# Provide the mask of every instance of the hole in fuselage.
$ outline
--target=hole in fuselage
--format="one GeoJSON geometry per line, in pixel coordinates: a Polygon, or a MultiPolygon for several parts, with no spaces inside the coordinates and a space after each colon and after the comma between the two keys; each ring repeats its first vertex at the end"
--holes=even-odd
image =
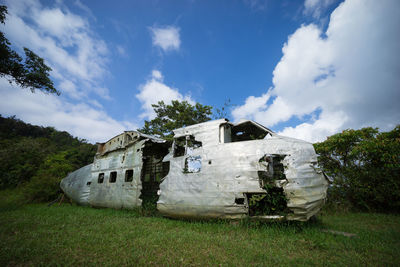
{"type": "Polygon", "coordinates": [[[285,169],[282,161],[283,161],[286,155],[268,154],[262,157],[259,161],[261,171],[258,172],[260,187],[264,189],[267,193],[248,193],[246,194],[249,210],[249,216],[276,215],[286,215],[289,211],[287,207],[287,199],[282,187],[277,187],[276,181],[286,180],[285,169]]]}
{"type": "Polygon", "coordinates": [[[159,196],[157,194],[160,185],[161,179],[167,175],[169,171],[169,162],[162,162],[162,160],[166,154],[168,154],[168,150],[169,144],[155,144],[148,142],[143,149],[143,164],[142,168],[141,175],[142,188],[140,198],[142,201],[142,208],[149,210],[156,210],[156,204],[158,200],[159,196]]]}
{"type": "Polygon", "coordinates": [[[245,199],[243,198],[235,198],[235,204],[242,205],[244,205],[245,199]]]}

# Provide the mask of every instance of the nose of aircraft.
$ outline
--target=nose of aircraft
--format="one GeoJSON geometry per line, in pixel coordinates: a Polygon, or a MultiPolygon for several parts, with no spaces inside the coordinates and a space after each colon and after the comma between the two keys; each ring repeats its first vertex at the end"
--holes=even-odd
{"type": "Polygon", "coordinates": [[[76,202],[81,205],[89,205],[88,200],[90,191],[91,179],[92,178],[91,174],[92,164],[83,167],[69,174],[61,181],[60,186],[66,195],[76,202]]]}

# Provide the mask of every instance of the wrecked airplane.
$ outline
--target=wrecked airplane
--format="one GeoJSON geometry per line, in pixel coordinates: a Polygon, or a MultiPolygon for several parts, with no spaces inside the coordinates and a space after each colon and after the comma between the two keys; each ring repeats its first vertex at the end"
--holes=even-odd
{"type": "Polygon", "coordinates": [[[325,201],[328,184],[327,179],[317,165],[317,156],[311,143],[278,135],[267,128],[253,121],[244,121],[234,124],[225,119],[221,119],[189,126],[174,130],[174,139],[171,145],[163,139],[128,130],[104,143],[99,143],[93,163],[71,173],[61,181],[61,188],[68,196],[79,204],[96,207],[125,208],[130,209],[144,205],[145,200],[156,203],[158,211],[167,217],[184,218],[225,218],[238,219],[248,217],[264,219],[280,219],[306,221],[320,210],[325,201]]]}

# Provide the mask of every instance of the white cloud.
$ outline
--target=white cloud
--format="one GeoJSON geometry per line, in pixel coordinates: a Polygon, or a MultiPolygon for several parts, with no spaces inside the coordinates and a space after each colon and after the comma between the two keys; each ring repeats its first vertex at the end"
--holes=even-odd
{"type": "Polygon", "coordinates": [[[102,109],[100,104],[95,101],[92,105],[97,105],[96,109],[85,103],[79,103],[73,104],[60,97],[43,93],[39,91],[33,94],[28,90],[19,88],[19,87],[10,85],[4,78],[0,78],[0,93],[2,96],[0,99],[0,113],[4,116],[16,115],[17,117],[22,119],[26,122],[38,125],[50,125],[59,130],[67,131],[71,134],[80,138],[86,139],[92,142],[97,142],[106,141],[110,138],[126,130],[133,130],[137,128],[136,124],[126,121],[118,121],[112,118],[102,109]]]}
{"type": "Polygon", "coordinates": [[[258,113],[265,109],[267,101],[270,99],[271,94],[270,93],[266,93],[259,97],[250,96],[246,99],[245,104],[236,108],[232,111],[232,114],[235,118],[239,119],[243,119],[258,113]]]}
{"type": "Polygon", "coordinates": [[[66,7],[58,6],[51,8],[43,7],[39,1],[31,0],[33,1],[7,1],[9,12],[5,25],[0,26],[11,43],[20,48],[25,46],[30,48],[44,58],[47,64],[52,67],[55,79],[60,79],[60,84],[56,83],[56,87],[63,87],[62,82],[66,80],[72,80],[76,83],[87,85],[81,86],[72,91],[68,90],[64,92],[74,98],[78,95],[82,96],[86,96],[91,92],[100,93],[100,97],[108,99],[109,95],[108,91],[92,90],[92,87],[100,87],[100,83],[102,79],[107,72],[106,68],[108,49],[104,41],[95,37],[86,19],[70,12],[66,7]]]}
{"type": "Polygon", "coordinates": [[[245,104],[232,111],[236,121],[244,114],[270,127],[286,121],[295,116],[300,119],[319,111],[317,118],[312,118],[297,126],[285,128],[281,133],[311,141],[322,140],[327,136],[346,128],[358,128],[368,126],[379,127],[384,130],[392,129],[400,120],[400,106],[397,101],[400,97],[400,62],[397,57],[400,40],[398,33],[400,26],[400,17],[397,13],[400,9],[400,1],[351,0],[343,3],[331,14],[330,22],[324,38],[320,28],[313,24],[301,26],[293,35],[289,36],[288,41],[283,48],[283,56],[273,72],[273,88],[259,97],[248,97],[245,104]],[[265,97],[270,94],[271,98],[265,97]]]}
{"type": "Polygon", "coordinates": [[[80,99],[83,95],[83,93],[79,91],[74,83],[70,80],[64,80],[60,82],[58,88],[69,95],[71,98],[76,99],[80,99]]]}
{"type": "Polygon", "coordinates": [[[172,26],[166,26],[164,27],[150,27],[150,28],[152,35],[152,41],[154,46],[158,46],[164,51],[179,50],[181,42],[180,37],[179,28],[172,26]]]}
{"type": "Polygon", "coordinates": [[[34,15],[34,19],[37,24],[42,31],[48,33],[48,34],[58,38],[62,41],[66,41],[70,44],[72,40],[70,40],[71,37],[87,27],[86,21],[80,17],[76,15],[69,13],[64,13],[59,7],[54,9],[49,9],[35,10],[34,15]]]}
{"type": "Polygon", "coordinates": [[[154,119],[155,115],[152,104],[156,104],[160,101],[164,101],[166,104],[170,104],[172,100],[177,100],[181,101],[185,100],[194,105],[194,102],[189,95],[184,96],[180,93],[179,93],[178,89],[172,88],[167,85],[163,83],[163,76],[160,71],[156,70],[152,70],[152,75],[150,79],[146,81],[146,83],[139,86],[139,94],[136,95],[137,99],[142,103],[142,108],[144,111],[140,116],[140,118],[154,119]]]}
{"type": "Polygon", "coordinates": [[[163,76],[161,72],[158,70],[153,70],[152,73],[152,78],[157,80],[161,81],[163,80],[163,76]]]}
{"type": "Polygon", "coordinates": [[[315,18],[319,19],[323,11],[333,3],[337,0],[305,0],[304,5],[304,9],[303,13],[306,15],[311,15],[315,18]]]}

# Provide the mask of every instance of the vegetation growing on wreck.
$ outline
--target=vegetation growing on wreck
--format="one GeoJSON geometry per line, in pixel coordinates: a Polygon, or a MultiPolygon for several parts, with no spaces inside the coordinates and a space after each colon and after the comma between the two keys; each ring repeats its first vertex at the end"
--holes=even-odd
{"type": "Polygon", "coordinates": [[[287,198],[284,192],[283,188],[278,187],[276,184],[277,181],[282,180],[286,178],[284,171],[284,166],[282,162],[286,155],[264,155],[259,161],[260,164],[266,166],[268,169],[268,171],[258,171],[258,175],[260,180],[260,186],[266,190],[267,194],[247,194],[248,199],[249,211],[249,216],[277,215],[286,215],[290,212],[287,206],[287,198]]]}
{"type": "Polygon", "coordinates": [[[278,188],[275,186],[267,184],[264,188],[267,192],[267,194],[248,194],[249,210],[249,216],[277,215],[282,215],[282,216],[286,215],[290,212],[287,206],[287,199],[282,188],[278,188]]]}

